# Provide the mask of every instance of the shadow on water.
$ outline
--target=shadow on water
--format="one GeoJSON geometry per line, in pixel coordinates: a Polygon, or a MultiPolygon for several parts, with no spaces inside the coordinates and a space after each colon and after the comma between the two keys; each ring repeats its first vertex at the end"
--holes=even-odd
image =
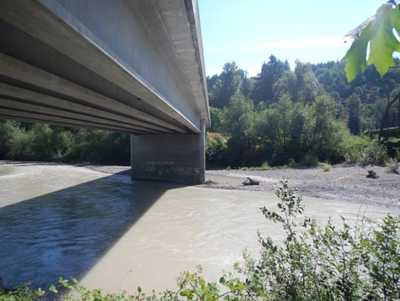
{"type": "Polygon", "coordinates": [[[176,186],[147,182],[131,182],[129,177],[118,174],[109,176],[45,195],[0,208],[0,275],[6,286],[13,287],[22,283],[30,283],[34,286],[46,287],[49,283],[56,282],[59,277],[80,279],[94,266],[99,259],[118,241],[163,194],[167,190],[176,186]]]}

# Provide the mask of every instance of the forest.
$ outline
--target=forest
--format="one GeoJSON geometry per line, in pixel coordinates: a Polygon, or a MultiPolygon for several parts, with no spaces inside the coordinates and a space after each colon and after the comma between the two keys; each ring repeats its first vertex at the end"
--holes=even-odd
{"type": "MultiPolygon", "coordinates": [[[[387,158],[388,152],[384,145],[378,143],[367,135],[369,130],[379,128],[387,103],[400,87],[400,76],[399,61],[388,73],[381,77],[374,66],[370,66],[351,83],[346,80],[343,62],[332,62],[317,64],[305,64],[297,61],[294,68],[290,68],[289,63],[272,55],[260,67],[260,73],[252,78],[234,62],[226,63],[221,73],[207,78],[208,90],[211,109],[211,128],[208,129],[206,154],[209,167],[277,166],[281,165],[298,166],[312,166],[322,162],[334,164],[346,161],[351,163],[360,162],[367,164],[382,164],[387,158]]],[[[127,134],[88,129],[79,129],[43,124],[34,124],[12,121],[0,121],[0,160],[62,161],[67,162],[88,162],[100,164],[129,164],[129,138],[127,134]]],[[[386,127],[400,125],[400,105],[391,108],[385,122],[386,127]]],[[[393,157],[399,155],[392,148],[388,154],[393,157]]]]}
{"type": "MultiPolygon", "coordinates": [[[[311,166],[319,162],[338,163],[346,161],[378,164],[385,160],[386,147],[378,144],[367,135],[369,130],[380,128],[387,104],[392,98],[399,86],[400,73],[397,67],[393,68],[382,77],[371,65],[351,83],[346,80],[344,62],[332,62],[317,64],[304,64],[298,61],[292,71],[287,61],[282,61],[272,55],[262,66],[258,76],[251,78],[233,62],[225,64],[222,73],[208,78],[208,84],[212,123],[211,132],[221,134],[209,134],[208,158],[211,164],[223,164],[230,167],[269,165],[292,165],[311,166]]],[[[400,105],[391,108],[385,120],[384,127],[400,125],[400,105]]],[[[396,156],[396,150],[391,149],[390,156],[396,156]]]]}

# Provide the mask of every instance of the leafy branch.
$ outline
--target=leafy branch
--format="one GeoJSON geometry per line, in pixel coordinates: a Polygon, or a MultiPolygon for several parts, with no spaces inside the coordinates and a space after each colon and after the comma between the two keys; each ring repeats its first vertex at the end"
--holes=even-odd
{"type": "Polygon", "coordinates": [[[353,81],[359,73],[363,72],[368,65],[374,65],[381,76],[387,73],[389,69],[395,65],[393,57],[394,52],[400,52],[400,42],[398,38],[398,33],[400,30],[400,5],[394,1],[390,1],[382,5],[378,10],[375,16],[371,17],[351,32],[348,36],[354,39],[354,40],[344,59],[346,63],[345,68],[346,76],[349,81],[353,81]]]}

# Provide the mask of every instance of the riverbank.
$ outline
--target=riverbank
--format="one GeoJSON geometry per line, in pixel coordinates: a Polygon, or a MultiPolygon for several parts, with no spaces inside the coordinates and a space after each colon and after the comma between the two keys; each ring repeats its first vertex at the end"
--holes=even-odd
{"type": "MultiPolygon", "coordinates": [[[[129,167],[78,166],[22,162],[0,162],[0,275],[8,288],[30,280],[35,285],[45,286],[61,277],[77,277],[82,284],[90,288],[100,288],[108,292],[134,291],[138,285],[147,290],[173,288],[177,277],[182,271],[193,270],[200,264],[209,280],[217,280],[223,270],[230,270],[233,263],[241,259],[243,250],[247,248],[251,253],[258,254],[257,230],[278,240],[282,234],[275,224],[264,221],[259,209],[263,206],[272,207],[276,202],[273,191],[273,185],[286,175],[302,192],[300,184],[306,185],[305,196],[306,214],[324,223],[330,217],[339,222],[341,215],[354,224],[364,215],[372,219],[378,219],[387,213],[400,214],[400,208],[393,202],[384,202],[380,199],[376,202],[345,201],[340,197],[322,198],[324,187],[342,187],[332,183],[334,178],[339,184],[344,174],[363,173],[354,169],[340,169],[321,174],[316,170],[285,170],[261,172],[221,171],[209,171],[207,177],[217,184],[186,187],[146,182],[131,182],[128,171],[129,167]],[[242,187],[241,182],[247,174],[261,179],[261,186],[242,187]],[[308,196],[309,191],[322,197],[308,196]],[[323,177],[331,181],[325,184],[323,177]],[[321,189],[312,191],[312,186],[321,189]]],[[[398,184],[392,176],[381,175],[378,169],[380,177],[376,182],[364,182],[364,178],[354,187],[364,187],[357,192],[368,191],[364,186],[380,185],[383,191],[386,187],[393,187],[388,193],[399,192],[398,184]]],[[[350,193],[350,184],[346,180],[345,192],[350,193]]]]}
{"type": "Polygon", "coordinates": [[[317,168],[299,169],[287,168],[264,170],[218,170],[208,171],[208,179],[212,182],[204,186],[220,189],[255,191],[262,191],[271,192],[281,179],[288,179],[291,186],[297,189],[300,194],[305,196],[319,198],[324,200],[349,202],[359,204],[383,206],[389,208],[400,208],[400,175],[387,172],[386,168],[377,166],[370,167],[348,166],[337,165],[339,166],[332,166],[327,172],[322,168],[317,168]],[[243,186],[242,183],[246,177],[250,177],[260,182],[259,186],[243,186]],[[372,169],[377,173],[378,177],[377,179],[366,178],[367,172],[372,169]]]}

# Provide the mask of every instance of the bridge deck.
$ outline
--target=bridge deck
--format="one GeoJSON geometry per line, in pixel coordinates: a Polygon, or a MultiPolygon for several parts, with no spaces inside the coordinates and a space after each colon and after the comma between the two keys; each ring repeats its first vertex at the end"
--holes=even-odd
{"type": "Polygon", "coordinates": [[[4,0],[0,2],[0,117],[23,120],[42,121],[81,127],[85,126],[124,132],[139,135],[164,134],[199,134],[201,121],[209,119],[208,104],[201,44],[201,38],[196,1],[188,0],[161,1],[117,0],[99,0],[77,1],[49,0],[25,1],[4,0]]]}

